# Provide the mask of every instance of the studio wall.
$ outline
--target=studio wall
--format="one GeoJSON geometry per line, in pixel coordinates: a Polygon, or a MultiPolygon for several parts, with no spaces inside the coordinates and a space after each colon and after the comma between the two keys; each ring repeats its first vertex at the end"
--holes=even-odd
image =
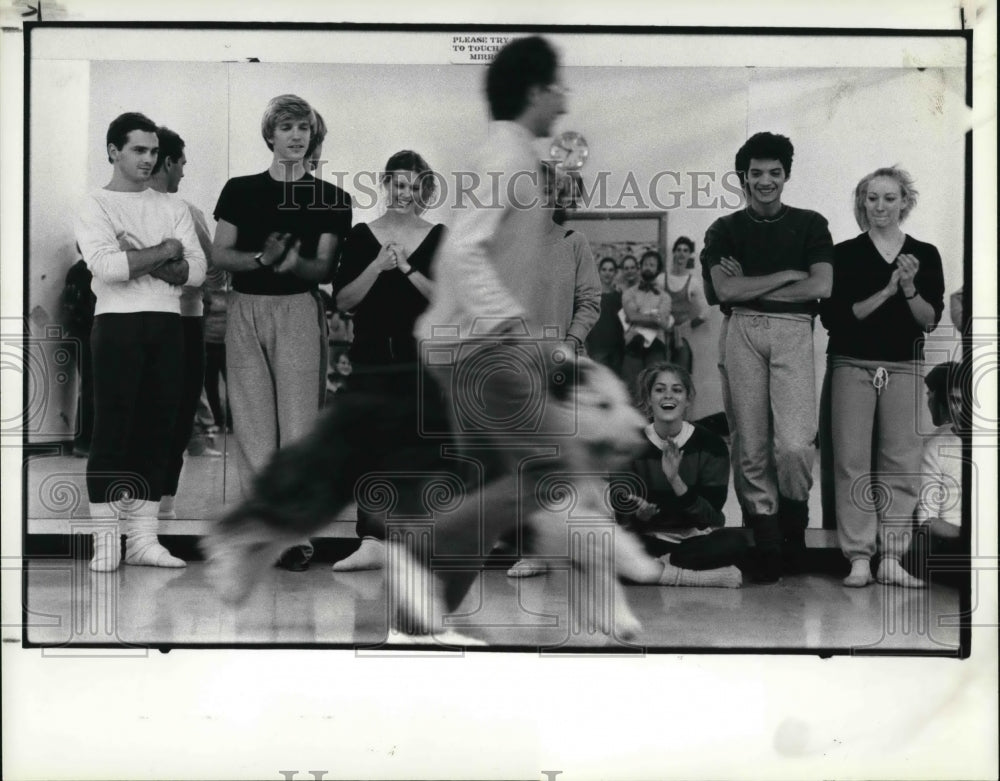
{"type": "MultiPolygon", "coordinates": [[[[713,220],[736,207],[737,197],[723,186],[737,148],[749,134],[765,129],[788,134],[797,147],[792,176],[785,192],[786,202],[820,211],[828,218],[835,242],[856,235],[850,196],[857,179],[877,166],[900,163],[916,176],[922,199],[905,229],[942,249],[948,293],[962,284],[964,72],[959,68],[807,68],[566,66],[562,79],[569,88],[568,109],[557,130],[579,130],[590,143],[590,158],[581,174],[588,189],[604,178],[608,208],[658,208],[627,195],[630,178],[647,199],[652,191],[668,209],[668,247],[679,234],[691,237],[701,249],[704,232],[713,220]]],[[[355,222],[372,220],[381,210],[371,193],[371,176],[391,153],[403,148],[417,149],[446,177],[464,169],[489,130],[482,92],[483,65],[466,64],[241,63],[99,60],[37,60],[32,63],[30,239],[27,266],[28,310],[39,312],[36,324],[55,321],[62,281],[73,260],[72,214],[87,189],[105,184],[111,172],[103,153],[106,124],[121,111],[140,110],[184,136],[188,163],[180,194],[210,215],[226,178],[263,170],[271,158],[260,134],[260,118],[269,97],[290,91],[306,98],[322,113],[330,129],[324,148],[324,177],[340,183],[356,197],[355,222]],[[359,173],[367,190],[355,187],[359,173]]],[[[696,381],[700,387],[696,417],[722,409],[715,368],[719,316],[717,310],[696,336],[696,381]]],[[[76,394],[72,379],[55,390],[45,431],[52,439],[69,430],[76,394]]],[[[427,215],[429,219],[450,223],[450,211],[444,204],[427,215]]],[[[817,356],[826,349],[825,331],[816,328],[817,356]]],[[[822,380],[823,362],[817,359],[817,379],[822,380]]]]}

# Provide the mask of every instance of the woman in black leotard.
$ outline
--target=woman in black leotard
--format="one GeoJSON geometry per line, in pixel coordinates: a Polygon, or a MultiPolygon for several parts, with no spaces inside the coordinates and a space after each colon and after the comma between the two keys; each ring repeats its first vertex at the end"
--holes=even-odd
{"type": "MultiPolygon", "coordinates": [[[[420,216],[435,193],[435,176],[420,154],[406,149],[391,156],[381,177],[386,200],[385,214],[370,223],[357,224],[349,234],[333,287],[339,312],[353,312],[354,337],[349,356],[353,366],[351,392],[391,394],[397,402],[412,405],[414,424],[412,432],[400,432],[400,437],[417,436],[419,363],[417,344],[413,335],[415,321],[428,305],[433,286],[430,276],[431,263],[445,231],[441,224],[432,224],[420,216]]],[[[333,565],[336,571],[382,568],[384,560],[384,519],[359,507],[357,533],[363,544],[353,555],[333,565]]]]}

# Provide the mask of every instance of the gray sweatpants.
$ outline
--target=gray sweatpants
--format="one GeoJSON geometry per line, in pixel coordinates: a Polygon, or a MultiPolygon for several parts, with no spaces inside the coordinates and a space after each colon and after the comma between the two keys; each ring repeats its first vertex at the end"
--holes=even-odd
{"type": "Polygon", "coordinates": [[[248,496],[253,477],[263,468],[275,451],[308,433],[317,418],[322,396],[326,350],[322,307],[311,293],[277,296],[268,296],[233,293],[229,303],[226,339],[227,380],[236,444],[236,462],[240,486],[244,496],[248,496]]]}
{"type": "Polygon", "coordinates": [[[723,405],[730,434],[730,456],[734,490],[744,512],[742,503],[745,490],[742,486],[742,474],[738,462],[739,433],[736,427],[729,379],[725,364],[726,344],[730,315],[725,315],[722,321],[718,345],[717,367],[719,371],[723,405]]]}
{"type": "Polygon", "coordinates": [[[741,477],[733,481],[743,510],[751,515],[776,515],[779,510],[779,496],[798,501],[807,501],[811,486],[817,422],[812,318],[807,315],[783,314],[775,315],[735,309],[729,319],[725,347],[725,365],[736,433],[734,440],[734,471],[739,470],[741,477]]]}
{"type": "Polygon", "coordinates": [[[899,557],[909,548],[912,519],[918,497],[923,439],[918,424],[922,404],[923,384],[919,365],[913,362],[885,362],[865,361],[832,356],[832,433],[835,490],[838,536],[842,551],[849,560],[873,558],[878,546],[884,556],[899,557]],[[875,451],[875,473],[871,471],[873,447],[875,451]]]}

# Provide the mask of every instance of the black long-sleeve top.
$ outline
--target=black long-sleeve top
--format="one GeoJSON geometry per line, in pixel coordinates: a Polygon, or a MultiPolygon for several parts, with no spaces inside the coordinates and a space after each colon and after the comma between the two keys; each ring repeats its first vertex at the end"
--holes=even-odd
{"type": "MultiPolygon", "coordinates": [[[[891,264],[886,262],[866,232],[835,246],[833,291],[830,298],[822,303],[821,319],[829,334],[828,354],[865,360],[900,361],[922,360],[925,332],[913,317],[902,289],[862,321],[853,313],[853,305],[870,297],[886,286],[898,264],[895,259],[891,264]]],[[[914,280],[916,292],[935,309],[935,327],[944,309],[944,284],[941,256],[934,246],[906,235],[900,254],[911,254],[918,259],[920,266],[914,280]]]]}
{"type": "Polygon", "coordinates": [[[682,455],[678,473],[688,490],[679,498],[665,476],[661,464],[662,452],[652,441],[647,441],[645,451],[632,462],[631,470],[645,487],[645,499],[659,508],[658,514],[645,522],[637,521],[632,513],[620,513],[618,520],[641,532],[674,531],[725,526],[725,517],[722,511],[728,492],[730,463],[728,449],[722,438],[698,424],[692,424],[694,431],[680,449],[682,455]]]}

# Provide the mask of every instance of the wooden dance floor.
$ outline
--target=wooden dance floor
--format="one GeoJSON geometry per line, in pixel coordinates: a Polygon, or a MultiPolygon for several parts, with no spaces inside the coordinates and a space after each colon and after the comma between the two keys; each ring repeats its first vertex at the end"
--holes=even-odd
{"type": "MultiPolygon", "coordinates": [[[[574,591],[576,609],[569,611],[569,573],[556,570],[535,579],[509,580],[501,568],[481,572],[457,612],[437,622],[441,632],[452,629],[499,649],[566,651],[577,648],[629,652],[652,648],[721,650],[760,649],[872,652],[933,652],[952,655],[958,647],[958,591],[938,584],[924,591],[875,586],[849,590],[833,575],[788,576],[776,585],[745,585],[741,590],[624,586],[632,608],[644,626],[638,638],[629,644],[595,630],[593,616],[610,608],[574,591]]],[[[197,560],[182,570],[122,566],[118,572],[99,575],[89,571],[86,560],[34,559],[27,563],[28,642],[55,645],[116,644],[161,647],[195,645],[310,645],[376,648],[387,641],[387,604],[384,572],[332,573],[327,563],[315,562],[307,573],[270,570],[245,605],[235,609],[222,604],[207,581],[205,563],[197,560]]],[[[446,650],[428,639],[424,646],[446,650]]]]}

